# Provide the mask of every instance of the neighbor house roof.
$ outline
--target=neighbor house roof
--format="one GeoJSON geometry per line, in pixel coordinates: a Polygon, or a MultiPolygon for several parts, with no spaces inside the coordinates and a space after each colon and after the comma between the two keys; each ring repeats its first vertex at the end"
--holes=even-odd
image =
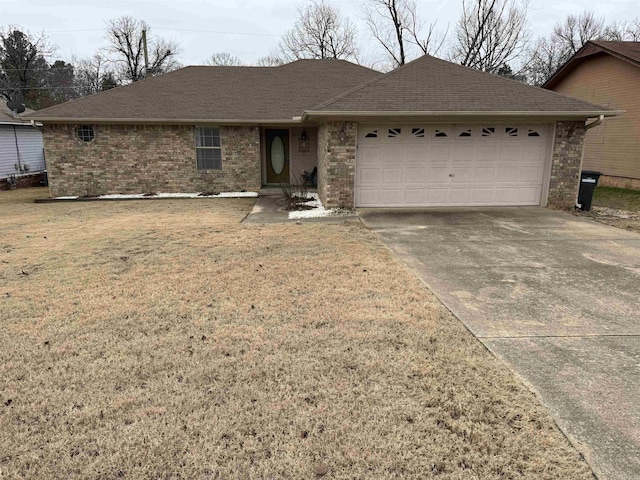
{"type": "Polygon", "coordinates": [[[277,67],[240,67],[192,66],[41,110],[30,117],[43,121],[153,121],[158,123],[212,121],[241,122],[292,122],[293,117],[302,115],[305,109],[383,74],[343,60],[300,60],[277,67]]]}
{"type": "Polygon", "coordinates": [[[12,110],[10,110],[5,101],[0,101],[0,124],[11,125],[29,125],[31,124],[30,120],[22,118],[23,115],[27,115],[36,112],[33,110],[27,108],[23,113],[16,116],[12,110]]]}
{"type": "Polygon", "coordinates": [[[376,78],[328,101],[323,102],[306,112],[306,116],[343,116],[347,115],[372,116],[391,113],[421,116],[450,114],[478,116],[495,115],[550,115],[583,117],[616,114],[603,107],[561,95],[522,83],[425,55],[381,77],[376,78]]]}
{"type": "Polygon", "coordinates": [[[585,43],[552,77],[548,79],[542,88],[552,89],[581,63],[590,58],[595,56],[610,55],[640,68],[640,42],[620,41],[594,41],[592,40],[585,43]]]}

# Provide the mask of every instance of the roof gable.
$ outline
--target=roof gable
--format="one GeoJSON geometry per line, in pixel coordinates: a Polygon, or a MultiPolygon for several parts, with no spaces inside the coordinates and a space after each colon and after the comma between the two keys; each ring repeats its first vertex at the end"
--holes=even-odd
{"type": "Polygon", "coordinates": [[[343,60],[300,60],[277,67],[227,67],[191,66],[161,75],[38,111],[30,117],[44,121],[90,121],[151,121],[167,123],[184,121],[199,122],[215,121],[244,122],[286,122],[303,113],[305,109],[382,74],[378,72],[343,60]]]}
{"type": "Polygon", "coordinates": [[[587,42],[562,66],[548,79],[542,87],[546,89],[552,89],[575,69],[581,63],[597,56],[604,55],[610,55],[620,60],[631,64],[640,68],[640,42],[595,41],[595,39],[587,42]]]}
{"type": "Polygon", "coordinates": [[[558,94],[492,74],[472,69],[430,56],[426,55],[381,77],[372,80],[313,108],[309,113],[348,112],[408,113],[413,112],[467,112],[488,113],[547,112],[551,113],[566,112],[588,112],[605,111],[605,108],[558,94]]]}

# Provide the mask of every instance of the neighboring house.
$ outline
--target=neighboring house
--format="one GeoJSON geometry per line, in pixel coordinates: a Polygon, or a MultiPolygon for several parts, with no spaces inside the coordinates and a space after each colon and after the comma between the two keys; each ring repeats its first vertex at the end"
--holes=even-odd
{"type": "Polygon", "coordinates": [[[544,84],[545,88],[586,101],[603,105],[610,109],[625,110],[624,115],[606,122],[590,131],[586,135],[583,168],[598,171],[604,174],[600,181],[601,185],[640,189],[640,42],[619,42],[589,41],[544,84]]]}
{"type": "Polygon", "coordinates": [[[0,189],[9,188],[9,181],[15,180],[17,186],[30,186],[40,184],[41,172],[45,170],[43,139],[42,130],[31,125],[31,121],[23,119],[23,115],[34,113],[34,110],[27,109],[23,114],[17,115],[9,109],[4,101],[0,101],[0,189]]]}
{"type": "Polygon", "coordinates": [[[430,57],[426,55],[385,75],[342,60],[301,60],[277,67],[189,67],[46,109],[29,116],[45,125],[45,146],[52,197],[114,193],[174,192],[259,190],[262,186],[288,182],[299,183],[301,172],[317,166],[318,193],[326,207],[379,207],[550,205],[571,208],[576,199],[586,119],[616,114],[612,110],[430,57]]]}

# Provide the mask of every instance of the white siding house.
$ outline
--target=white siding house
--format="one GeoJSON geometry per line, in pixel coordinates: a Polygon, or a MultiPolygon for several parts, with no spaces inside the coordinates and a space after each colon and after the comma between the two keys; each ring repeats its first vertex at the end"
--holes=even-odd
{"type": "Polygon", "coordinates": [[[42,134],[39,128],[32,126],[30,122],[24,120],[17,116],[2,102],[0,106],[0,180],[5,179],[13,175],[17,177],[36,174],[46,170],[42,134]]]}

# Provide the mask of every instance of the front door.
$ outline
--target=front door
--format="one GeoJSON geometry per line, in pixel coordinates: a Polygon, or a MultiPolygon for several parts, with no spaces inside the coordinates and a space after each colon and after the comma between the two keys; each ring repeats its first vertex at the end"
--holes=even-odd
{"type": "Polygon", "coordinates": [[[289,183],[290,179],[289,168],[289,130],[285,129],[265,129],[266,151],[266,162],[267,184],[278,184],[289,183]]]}

